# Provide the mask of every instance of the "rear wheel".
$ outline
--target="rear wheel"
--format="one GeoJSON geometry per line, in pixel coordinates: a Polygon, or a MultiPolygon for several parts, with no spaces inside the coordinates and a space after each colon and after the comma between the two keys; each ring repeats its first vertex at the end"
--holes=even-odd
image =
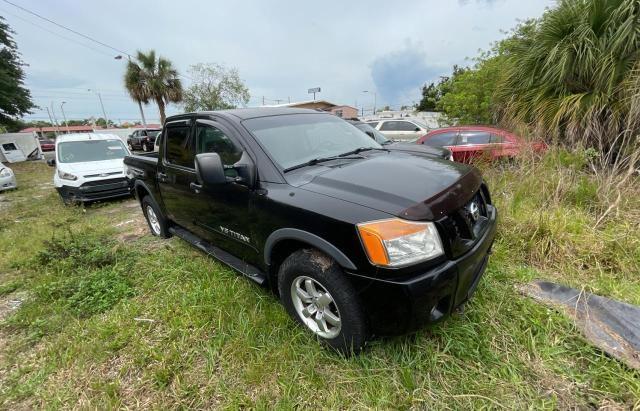
{"type": "Polygon", "coordinates": [[[279,270],[278,285],[281,300],[290,315],[299,323],[316,335],[318,339],[332,348],[344,354],[358,353],[365,345],[368,335],[366,320],[357,294],[339,266],[329,257],[315,249],[297,250],[284,260],[279,270]]]}
{"type": "Polygon", "coordinates": [[[145,196],[142,201],[142,206],[143,212],[149,226],[151,233],[155,236],[166,238],[170,237],[168,230],[168,222],[163,216],[160,211],[154,203],[149,196],[145,196]]]}

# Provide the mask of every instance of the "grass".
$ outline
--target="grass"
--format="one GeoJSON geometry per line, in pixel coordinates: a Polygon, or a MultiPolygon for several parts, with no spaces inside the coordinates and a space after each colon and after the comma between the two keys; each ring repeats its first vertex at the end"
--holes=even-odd
{"type": "Polygon", "coordinates": [[[321,408],[325,409],[366,408],[543,408],[640,407],[640,375],[586,343],[567,318],[517,293],[516,286],[541,277],[640,305],[640,190],[637,178],[624,187],[626,199],[595,228],[594,223],[607,208],[597,179],[587,171],[581,153],[552,152],[541,161],[483,168],[501,215],[499,235],[486,275],[466,311],[414,335],[377,340],[360,356],[346,359],[328,351],[289,319],[276,298],[178,239],[161,240],[150,237],[133,199],[84,208],[64,208],[50,185],[51,170],[39,162],[15,165],[20,190],[0,194],[0,305],[15,299],[23,301],[20,308],[5,314],[0,323],[0,408],[118,408],[321,408]]]}

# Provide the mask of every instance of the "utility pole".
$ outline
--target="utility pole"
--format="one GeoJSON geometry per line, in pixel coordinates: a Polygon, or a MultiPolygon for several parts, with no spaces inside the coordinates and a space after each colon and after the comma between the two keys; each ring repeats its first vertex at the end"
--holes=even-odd
{"type": "Polygon", "coordinates": [[[87,90],[90,92],[92,91],[96,93],[99,99],[105,121],[106,128],[110,127],[109,126],[109,121],[107,116],[106,113],[101,96],[99,92],[95,90],[89,89],[87,90]]]}
{"type": "MultiPolygon", "coordinates": [[[[47,111],[50,121],[51,124],[54,125],[54,123],[50,112],[48,107],[45,107],[47,111]]],[[[54,134],[57,138],[58,134],[55,130],[55,127],[54,130],[54,134]]]]}
{"type": "Polygon", "coordinates": [[[54,123],[54,125],[56,129],[58,134],[60,133],[60,132],[57,120],[55,114],[53,100],[51,103],[51,112],[53,117],[54,123]]]}
{"type": "Polygon", "coordinates": [[[62,113],[65,124],[67,134],[68,133],[70,132],[69,129],[68,123],[65,112],[64,111],[63,107],[66,102],[67,101],[63,101],[60,106],[62,113]]]}

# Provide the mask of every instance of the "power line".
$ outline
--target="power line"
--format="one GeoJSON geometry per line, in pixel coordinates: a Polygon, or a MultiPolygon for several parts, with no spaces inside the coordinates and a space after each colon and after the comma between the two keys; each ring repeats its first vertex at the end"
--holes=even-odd
{"type": "Polygon", "coordinates": [[[2,8],[0,8],[2,12],[12,16],[29,24],[56,36],[79,45],[87,48],[93,51],[106,56],[112,57],[112,56],[102,51],[68,37],[62,35],[37,24],[21,17],[2,8]]]}
{"type": "MultiPolygon", "coordinates": [[[[54,25],[70,32],[93,42],[102,46],[110,49],[119,53],[127,56],[130,60],[134,57],[129,53],[127,52],[100,41],[92,37],[79,32],[66,26],[56,22],[35,12],[25,8],[12,2],[8,0],[1,0],[6,3],[11,5],[23,11],[54,25]]],[[[183,74],[177,73],[179,76],[194,82],[193,78],[192,78],[183,74]]],[[[66,40],[74,41],[70,39],[66,40]]]]}
{"type": "Polygon", "coordinates": [[[126,55],[130,57],[132,56],[129,53],[125,52],[91,37],[65,26],[47,18],[39,14],[7,0],[3,0],[4,2],[9,4],[13,6],[39,18],[50,23],[84,38],[115,51],[126,55]]]}

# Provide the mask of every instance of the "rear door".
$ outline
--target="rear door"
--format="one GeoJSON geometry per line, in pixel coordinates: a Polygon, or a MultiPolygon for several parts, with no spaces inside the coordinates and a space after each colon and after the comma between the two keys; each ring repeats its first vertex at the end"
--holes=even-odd
{"type": "Polygon", "coordinates": [[[191,183],[197,183],[194,160],[195,156],[193,137],[193,119],[171,121],[165,125],[165,134],[163,141],[162,159],[159,163],[156,177],[161,195],[168,217],[179,225],[191,230],[195,230],[195,225],[192,219],[194,203],[198,196],[191,187],[191,183]]]}
{"type": "Polygon", "coordinates": [[[459,136],[454,153],[454,159],[463,162],[469,162],[484,156],[491,157],[491,132],[480,130],[461,130],[459,136]]]}

